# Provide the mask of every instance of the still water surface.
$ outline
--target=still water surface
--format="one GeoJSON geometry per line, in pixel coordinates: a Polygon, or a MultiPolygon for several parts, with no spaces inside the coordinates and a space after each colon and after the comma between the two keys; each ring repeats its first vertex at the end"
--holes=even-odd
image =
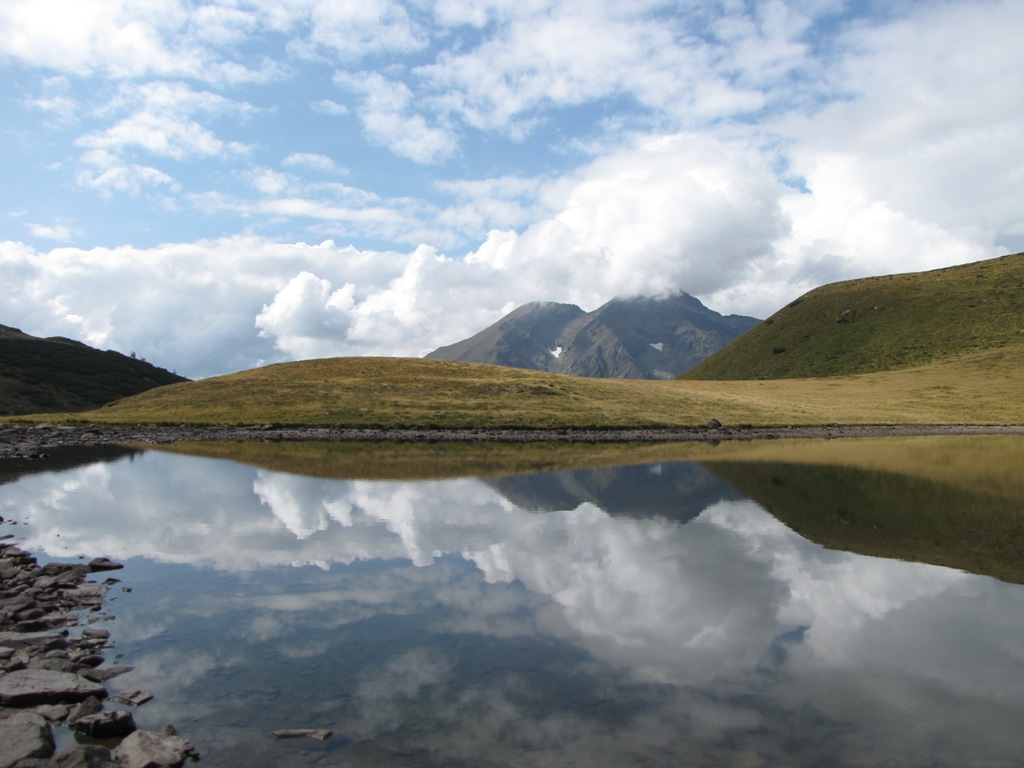
{"type": "Polygon", "coordinates": [[[108,683],[110,689],[145,688],[157,697],[134,712],[141,728],[173,724],[196,744],[208,766],[1023,766],[1024,756],[1024,587],[947,568],[829,550],[804,539],[699,463],[678,462],[505,477],[406,482],[310,478],[226,461],[151,452],[128,452],[99,461],[14,477],[0,488],[0,511],[24,546],[50,557],[109,556],[127,563],[107,609],[120,663],[135,670],[108,683]],[[273,740],[273,729],[330,727],[336,734],[327,742],[273,740]]]}

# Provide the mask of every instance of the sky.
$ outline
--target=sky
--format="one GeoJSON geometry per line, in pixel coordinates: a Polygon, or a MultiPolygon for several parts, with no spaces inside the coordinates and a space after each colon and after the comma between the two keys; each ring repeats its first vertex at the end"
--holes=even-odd
{"type": "Polygon", "coordinates": [[[1024,5],[1017,0],[708,0],[563,0],[0,0],[0,289],[0,322],[38,336],[65,336],[140,357],[195,379],[282,361],[344,355],[419,355],[470,336],[529,300],[571,302],[589,311],[615,297],[687,291],[718,312],[765,317],[814,287],[839,280],[961,264],[1024,250],[1024,5]]]}

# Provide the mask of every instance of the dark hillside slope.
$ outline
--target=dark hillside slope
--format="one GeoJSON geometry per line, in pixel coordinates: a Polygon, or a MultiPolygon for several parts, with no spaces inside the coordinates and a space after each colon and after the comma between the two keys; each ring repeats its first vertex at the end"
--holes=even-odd
{"type": "Polygon", "coordinates": [[[823,286],[804,295],[680,378],[714,380],[797,378],[848,375],[893,370],[926,364],[964,353],[1008,347],[1024,352],[1024,253],[964,265],[930,271],[847,281],[823,286]]]}
{"type": "Polygon", "coordinates": [[[93,409],[115,400],[167,384],[183,382],[187,379],[138,359],[112,351],[101,351],[77,341],[60,337],[40,338],[26,334],[17,329],[0,325],[0,415],[10,415],[55,412],[75,412],[93,409]]]}

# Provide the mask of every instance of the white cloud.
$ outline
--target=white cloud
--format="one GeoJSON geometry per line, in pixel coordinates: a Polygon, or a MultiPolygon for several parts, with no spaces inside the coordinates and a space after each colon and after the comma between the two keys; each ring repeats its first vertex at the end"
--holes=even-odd
{"type": "Polygon", "coordinates": [[[412,109],[413,93],[405,83],[388,79],[376,72],[363,72],[358,74],[338,73],[335,77],[335,83],[364,95],[364,102],[358,110],[366,135],[372,142],[385,145],[394,153],[418,163],[433,163],[452,155],[457,149],[455,137],[448,129],[431,125],[423,115],[412,109]]]}
{"type": "Polygon", "coordinates": [[[6,53],[32,64],[80,74],[100,70],[120,77],[150,72],[197,71],[199,64],[192,52],[173,52],[164,45],[160,30],[178,28],[185,22],[185,13],[180,3],[170,0],[143,3],[93,0],[13,0],[0,7],[0,44],[6,53]]]}
{"type": "Polygon", "coordinates": [[[544,185],[544,179],[505,176],[500,178],[438,182],[437,187],[455,198],[455,204],[447,207],[437,216],[437,221],[469,236],[495,229],[518,228],[529,224],[542,210],[538,203],[538,197],[544,185]]]}
{"type": "Polygon", "coordinates": [[[231,59],[229,45],[241,43],[255,29],[259,19],[246,10],[219,4],[195,5],[177,0],[9,0],[0,6],[0,51],[27,64],[80,76],[102,75],[115,78],[160,77],[188,77],[208,82],[229,83],[264,81],[281,76],[278,66],[264,57],[251,66],[231,59]]]}
{"type": "Polygon", "coordinates": [[[154,187],[178,190],[178,182],[166,173],[154,167],[124,162],[118,157],[103,150],[92,150],[82,155],[80,168],[76,174],[76,181],[80,186],[94,189],[100,192],[105,198],[116,192],[137,195],[147,188],[154,187]]]}
{"type": "MultiPolygon", "coordinates": [[[[27,158],[19,170],[28,186],[38,168],[55,169],[35,198],[16,201],[34,238],[86,243],[82,250],[4,245],[29,275],[37,307],[18,299],[4,322],[129,347],[187,373],[222,372],[293,354],[419,354],[476,332],[516,304],[534,300],[572,301],[590,309],[617,295],[683,288],[718,310],[765,316],[812,287],[832,280],[943,266],[1024,248],[1024,91],[1015,86],[1024,61],[1020,40],[1024,11],[1012,0],[899,5],[875,16],[833,0],[708,4],[450,0],[431,6],[382,0],[361,5],[313,0],[190,3],[176,2],[13,0],[0,7],[0,53],[31,70],[13,103],[30,121],[9,127],[20,147],[59,147],[27,158]],[[92,248],[90,244],[124,242],[126,230],[103,201],[95,223],[67,197],[60,209],[37,202],[62,193],[60,181],[97,196],[130,195],[153,216],[151,247],[92,248]],[[208,350],[177,342],[178,317],[211,318],[208,350]],[[105,310],[155,282],[161,285],[160,299],[133,315],[105,310]],[[351,306],[332,307],[330,296],[352,285],[351,306]],[[124,252],[146,266],[109,272],[124,252]],[[197,242],[198,233],[249,233],[197,242]],[[333,99],[340,86],[352,94],[351,107],[333,99]],[[330,238],[353,247],[305,245],[330,238]],[[327,119],[351,111],[358,121],[327,119]],[[196,289],[195,268],[209,281],[196,289]]],[[[7,295],[22,295],[12,278],[7,295]]]]}
{"type": "Polygon", "coordinates": [[[535,116],[548,110],[625,98],[638,108],[633,116],[634,126],[649,121],[671,130],[703,125],[710,121],[756,111],[778,100],[790,74],[809,64],[808,49],[801,39],[812,19],[778,2],[754,3],[750,15],[699,7],[666,9],[666,3],[600,3],[504,4],[490,12],[450,2],[437,9],[442,23],[480,25],[495,17],[495,30],[474,47],[444,51],[434,61],[414,69],[430,90],[431,102],[482,130],[500,129],[520,138],[544,122],[535,116]]]}
{"type": "Polygon", "coordinates": [[[403,5],[393,0],[362,0],[358,2],[337,2],[333,0],[318,0],[311,5],[312,30],[310,38],[313,43],[328,49],[340,58],[356,58],[384,51],[396,51],[409,52],[419,50],[425,46],[426,42],[414,25],[403,5]]]}
{"type": "Polygon", "coordinates": [[[133,148],[139,148],[153,154],[179,160],[195,156],[214,156],[226,153],[244,153],[248,147],[236,142],[224,142],[195,120],[195,115],[246,114],[253,112],[251,105],[234,102],[211,92],[196,91],[185,83],[152,82],[143,84],[123,86],[118,96],[104,111],[121,112],[127,108],[131,113],[107,129],[89,134],[78,139],[76,143],[82,146],[114,152],[120,152],[133,148]]]}
{"type": "Polygon", "coordinates": [[[283,162],[285,166],[314,169],[324,171],[331,171],[338,170],[337,165],[331,157],[322,154],[310,153],[292,153],[285,158],[283,162]]]}
{"type": "Polygon", "coordinates": [[[498,233],[467,259],[491,265],[536,285],[557,286],[561,298],[592,307],[617,295],[654,294],[682,286],[695,295],[711,293],[741,277],[749,261],[771,251],[774,241],[786,232],[787,226],[780,205],[782,189],[760,157],[741,146],[732,146],[694,135],[677,135],[644,140],[638,146],[601,158],[547,189],[553,215],[536,223],[514,239],[498,233]]]}
{"type": "Polygon", "coordinates": [[[330,282],[305,271],[300,273],[275,295],[271,303],[263,307],[255,322],[261,336],[272,337],[278,347],[294,358],[301,359],[331,356],[331,351],[338,349],[347,332],[351,319],[348,313],[354,306],[354,286],[351,282],[333,291],[330,282]]]}
{"type": "Polygon", "coordinates": [[[1017,42],[1024,12],[1017,2],[988,2],[978,5],[949,4],[917,8],[909,18],[885,26],[848,33],[843,42],[849,51],[834,74],[835,87],[851,96],[828,105],[815,115],[785,122],[780,128],[795,141],[788,154],[795,174],[823,179],[838,165],[845,167],[846,182],[868,199],[912,220],[948,231],[953,238],[1024,248],[1024,240],[1007,238],[1022,221],[1017,191],[1024,175],[1024,92],[1015,87],[1016,75],[1024,65],[1024,54],[1017,42]]]}
{"type": "Polygon", "coordinates": [[[38,95],[27,98],[27,103],[50,116],[58,125],[71,125],[77,122],[78,118],[79,104],[70,94],[70,84],[67,78],[61,76],[45,78],[40,85],[38,95]]]}
{"type": "Polygon", "coordinates": [[[69,242],[72,238],[72,232],[69,226],[59,223],[48,225],[33,223],[29,223],[28,227],[32,235],[41,238],[63,242],[69,242]]]}

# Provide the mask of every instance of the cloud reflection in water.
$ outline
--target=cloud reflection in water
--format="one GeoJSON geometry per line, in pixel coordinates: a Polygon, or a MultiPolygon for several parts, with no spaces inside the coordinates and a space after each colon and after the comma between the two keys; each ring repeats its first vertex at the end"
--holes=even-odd
{"type": "MultiPolygon", "coordinates": [[[[539,512],[517,506],[491,484],[470,478],[415,483],[310,479],[218,461],[148,453],[126,460],[24,478],[4,487],[3,515],[29,519],[26,545],[55,555],[104,554],[121,559],[146,558],[124,572],[138,591],[119,600],[116,630],[120,647],[138,667],[128,684],[164,691],[146,716],[171,720],[229,760],[281,766],[305,751],[248,754],[253,733],[283,726],[282,715],[333,727],[346,737],[326,747],[342,757],[425,765],[457,762],[603,765],[655,764],[910,763],[922,754],[938,765],[966,765],[992,759],[1014,766],[1024,747],[1017,723],[1024,712],[1024,663],[1024,589],[942,568],[829,551],[810,543],[734,492],[704,492],[707,506],[688,523],[643,508],[603,511],[599,494],[575,506],[539,512]]],[[[653,483],[672,475],[672,467],[647,475],[653,483]]],[[[526,504],[528,488],[509,495],[526,504]]]]}

